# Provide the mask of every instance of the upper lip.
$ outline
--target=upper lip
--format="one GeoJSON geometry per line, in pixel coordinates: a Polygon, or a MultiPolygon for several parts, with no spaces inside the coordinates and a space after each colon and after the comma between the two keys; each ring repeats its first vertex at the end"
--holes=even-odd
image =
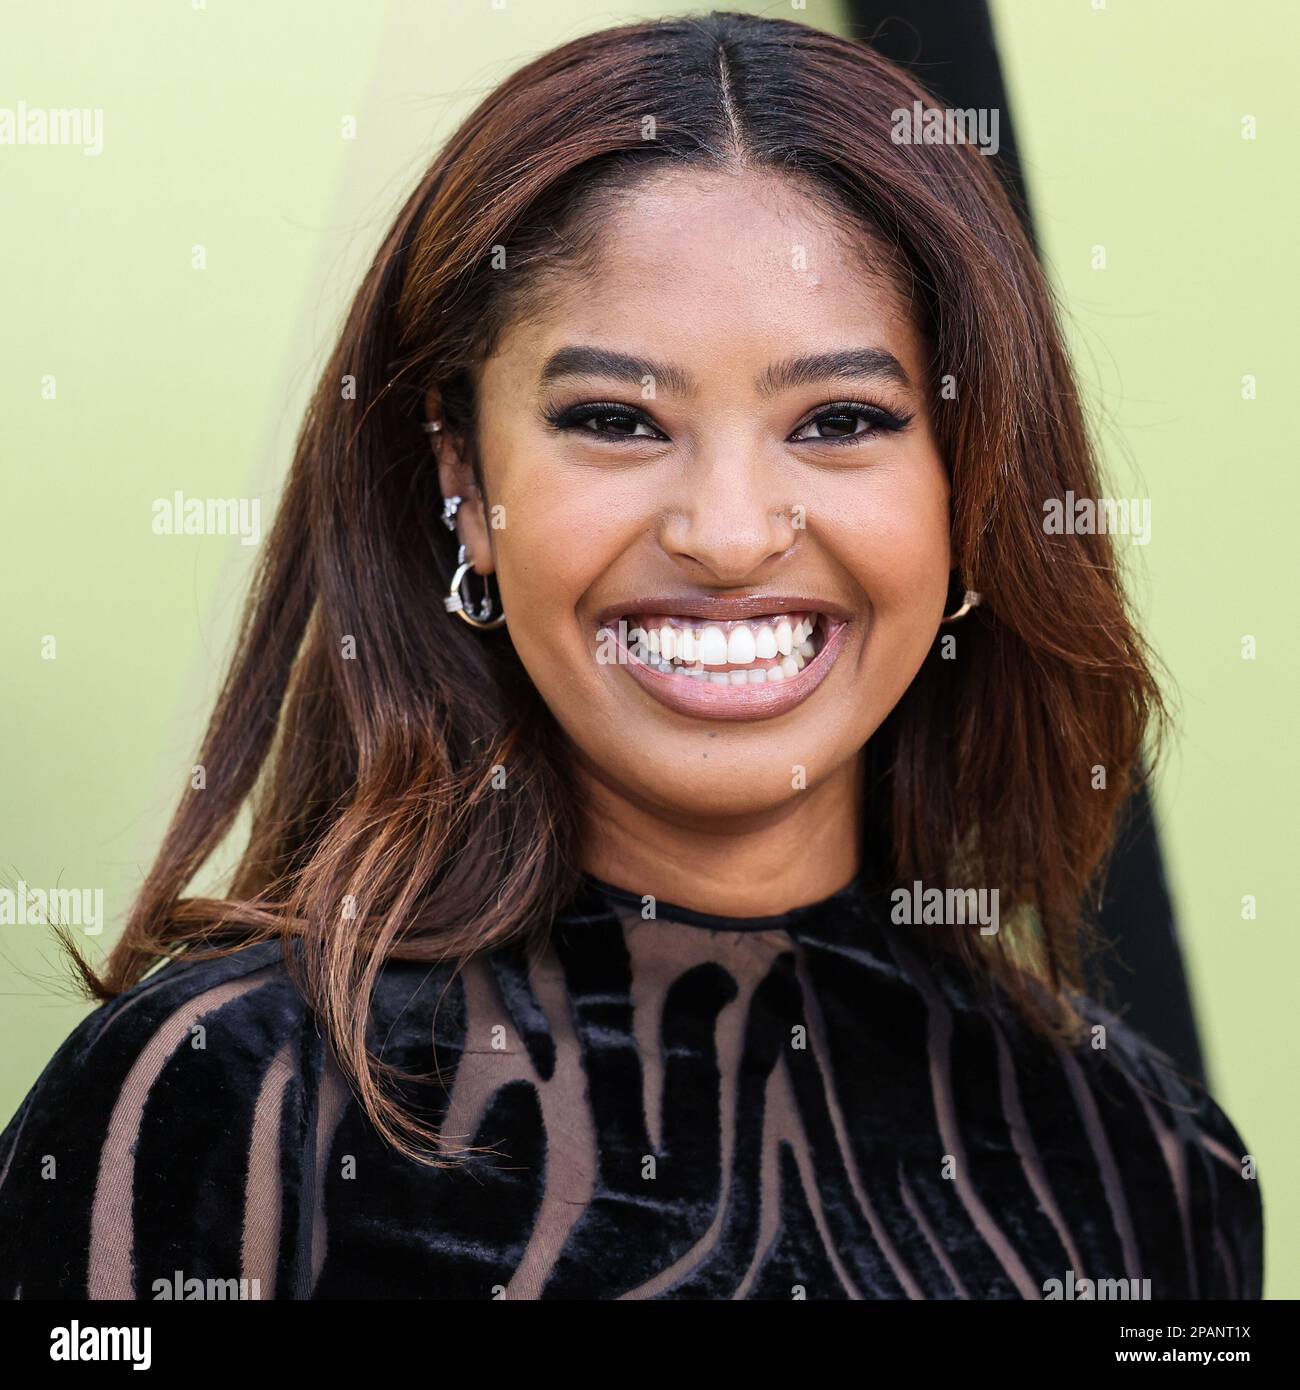
{"type": "Polygon", "coordinates": [[[805,612],[822,613],[835,620],[846,621],[853,615],[841,605],[822,598],[808,595],[773,594],[757,594],[742,596],[697,593],[671,594],[632,599],[603,608],[597,616],[601,626],[624,617],[643,615],[696,617],[704,620],[731,621],[789,612],[805,612]]]}

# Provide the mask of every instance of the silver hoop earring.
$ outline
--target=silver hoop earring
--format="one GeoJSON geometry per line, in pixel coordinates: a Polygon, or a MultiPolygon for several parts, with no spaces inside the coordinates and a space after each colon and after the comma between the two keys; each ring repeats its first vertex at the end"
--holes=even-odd
{"type": "Polygon", "coordinates": [[[468,624],[478,630],[492,630],[500,627],[507,621],[503,611],[495,618],[491,617],[494,605],[486,575],[484,579],[485,594],[479,603],[477,615],[471,615],[460,592],[463,581],[473,567],[467,556],[466,546],[460,545],[458,553],[458,566],[452,578],[448,596],[444,600],[446,611],[455,614],[468,624]]]}
{"type": "Polygon", "coordinates": [[[942,616],[941,623],[949,623],[957,621],[967,615],[972,609],[980,604],[982,600],[982,594],[972,590],[965,590],[962,604],[953,613],[942,616]]]}

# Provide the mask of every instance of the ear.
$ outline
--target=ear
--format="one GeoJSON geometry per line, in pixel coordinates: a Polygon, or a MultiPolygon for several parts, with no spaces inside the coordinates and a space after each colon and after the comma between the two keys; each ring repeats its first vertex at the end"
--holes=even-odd
{"type": "MultiPolygon", "coordinates": [[[[443,428],[429,434],[430,445],[437,462],[439,485],[443,498],[460,497],[462,501],[455,517],[459,542],[463,544],[477,574],[486,575],[494,572],[494,563],[482,497],[475,481],[472,468],[464,457],[463,441],[449,430],[443,422],[443,428]]],[[[434,387],[426,394],[425,407],[426,420],[431,423],[443,421],[440,395],[434,387]]]]}

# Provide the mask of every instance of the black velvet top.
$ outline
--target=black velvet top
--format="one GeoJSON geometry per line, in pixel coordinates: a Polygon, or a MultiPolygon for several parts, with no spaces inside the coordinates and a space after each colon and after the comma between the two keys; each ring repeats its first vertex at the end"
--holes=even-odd
{"type": "Polygon", "coordinates": [[[639,898],[589,879],[532,964],[520,946],[476,958],[463,969],[389,962],[376,989],[370,1044],[389,1063],[443,1079],[415,1090],[446,1136],[493,1149],[446,1169],[419,1165],[382,1144],[333,1061],[272,942],[215,962],[171,963],[87,1018],[63,1044],[0,1139],[0,1296],[30,1298],[234,1297],[969,1299],[1086,1297],[1093,1280],[1138,1280],[1103,1296],[1260,1298],[1262,1196],[1243,1142],[1219,1108],[1120,1023],[1088,1005],[1101,1030],[1075,1051],[1040,1040],[1000,1006],[981,1004],[956,969],[930,958],[914,928],[890,925],[887,899],[858,887],[778,917],[734,920],[658,904],[647,920],[639,898]]]}

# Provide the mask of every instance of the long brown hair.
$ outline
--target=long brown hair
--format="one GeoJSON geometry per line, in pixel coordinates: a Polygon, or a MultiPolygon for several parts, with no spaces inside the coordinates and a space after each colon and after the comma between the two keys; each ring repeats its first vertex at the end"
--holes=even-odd
{"type": "Polygon", "coordinates": [[[1001,981],[1039,1027],[1052,1025],[1033,1002],[1078,984],[1085,895],[1096,883],[1160,696],[1126,609],[1108,536],[1045,534],[1043,500],[1100,493],[1079,404],[1041,270],[989,160],[968,144],[896,143],[891,113],[930,99],[911,79],[863,45],[791,22],[719,13],[608,29],[567,43],[515,72],[466,119],[410,195],[366,275],[306,416],[285,491],[199,759],[207,785],[186,790],[122,935],[101,973],[78,961],[89,992],[106,1000],[127,989],[163,956],[219,953],[277,936],[361,1101],[386,1139],[414,1157],[455,1152],[405,1111],[365,1040],[372,988],[387,957],[463,960],[517,937],[537,940],[577,885],[582,840],[560,734],[502,632],[484,636],[449,618],[441,606],[455,561],[423,419],[425,393],[439,390],[446,424],[474,450],[474,372],[513,317],[536,307],[552,273],[589,263],[609,197],[666,166],[748,164],[797,178],[897,260],[932,357],[935,430],[951,474],[954,582],[981,590],[985,601],[958,630],[959,660],[933,653],[870,746],[869,821],[890,848],[894,881],[995,886],[1022,926],[990,940],[950,933],[946,940],[980,979],[1001,981]],[[225,898],[183,896],[251,801],[252,834],[225,898]]]}

